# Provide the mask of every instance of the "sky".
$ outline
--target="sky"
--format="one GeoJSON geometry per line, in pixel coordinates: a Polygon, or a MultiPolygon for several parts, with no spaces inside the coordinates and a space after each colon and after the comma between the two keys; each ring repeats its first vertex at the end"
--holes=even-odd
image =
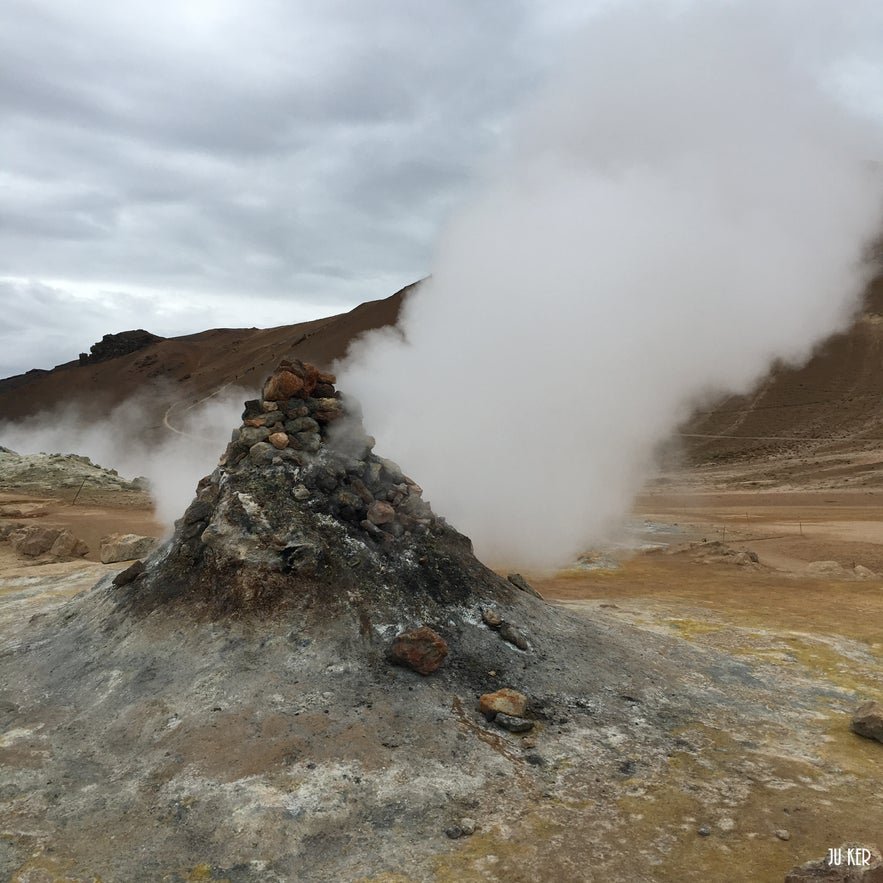
{"type": "Polygon", "coordinates": [[[444,3],[257,0],[83,0],[6,0],[0,7],[0,343],[0,377],[73,360],[105,333],[140,327],[167,336],[217,327],[281,325],[341,312],[364,301],[386,296],[430,272],[434,243],[445,220],[466,200],[485,163],[505,146],[510,119],[541,82],[573,30],[600,3],[456,0],[444,3]]]}

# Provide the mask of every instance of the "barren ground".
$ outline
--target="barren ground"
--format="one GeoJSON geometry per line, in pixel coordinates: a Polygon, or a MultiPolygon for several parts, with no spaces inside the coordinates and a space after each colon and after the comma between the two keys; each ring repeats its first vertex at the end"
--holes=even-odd
{"type": "MultiPolygon", "coordinates": [[[[809,562],[832,559],[850,570],[856,563],[883,574],[883,493],[873,490],[733,490],[725,481],[704,490],[693,475],[679,493],[671,481],[640,499],[635,516],[675,526],[683,533],[665,537],[676,543],[703,539],[757,552],[760,564],[749,566],[706,560],[698,553],[637,552],[612,569],[570,570],[532,582],[551,600],[585,616],[668,636],[693,648],[719,651],[751,666],[765,684],[780,683],[779,695],[761,691],[771,714],[766,722],[696,709],[696,722],[675,734],[684,745],[663,764],[647,763],[626,742],[617,779],[597,783],[595,794],[563,784],[564,770],[542,806],[522,806],[515,793],[497,799],[514,801],[510,822],[489,824],[467,839],[440,842],[436,860],[409,869],[404,857],[401,873],[376,875],[373,880],[533,880],[540,866],[570,875],[556,879],[678,881],[781,881],[789,867],[820,855],[844,841],[883,845],[883,813],[877,787],[883,773],[883,745],[854,736],[849,729],[849,711],[861,700],[883,696],[883,579],[823,579],[806,574],[809,562]]],[[[102,566],[90,560],[36,567],[16,558],[6,545],[0,545],[0,629],[6,638],[17,631],[23,618],[52,608],[120,566],[102,566]]],[[[161,533],[142,502],[111,495],[74,506],[50,497],[7,494],[1,502],[32,502],[47,510],[39,522],[69,527],[97,552],[97,538],[107,532],[161,533]]],[[[54,862],[50,850],[39,850],[11,879],[30,882],[90,879],[66,875],[64,863],[54,862]]],[[[176,879],[217,879],[209,862],[176,879]]],[[[1,737],[14,746],[15,732],[1,737]]]]}

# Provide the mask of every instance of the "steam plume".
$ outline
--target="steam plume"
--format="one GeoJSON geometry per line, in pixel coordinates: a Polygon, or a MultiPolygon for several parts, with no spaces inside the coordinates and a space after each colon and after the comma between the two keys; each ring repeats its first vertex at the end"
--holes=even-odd
{"type": "Polygon", "coordinates": [[[849,320],[868,277],[862,251],[880,228],[880,181],[867,162],[880,157],[880,125],[860,112],[863,94],[852,75],[873,52],[868,35],[880,33],[881,14],[869,2],[664,2],[616,4],[577,41],[570,61],[523,117],[513,143],[482,195],[450,225],[439,247],[433,277],[405,305],[399,333],[373,333],[356,345],[339,371],[341,388],[356,394],[380,449],[393,456],[420,481],[437,510],[474,538],[478,552],[493,561],[545,568],[565,562],[621,519],[651,468],[653,450],[700,401],[716,392],[749,390],[777,358],[800,363],[816,343],[849,320]]]}

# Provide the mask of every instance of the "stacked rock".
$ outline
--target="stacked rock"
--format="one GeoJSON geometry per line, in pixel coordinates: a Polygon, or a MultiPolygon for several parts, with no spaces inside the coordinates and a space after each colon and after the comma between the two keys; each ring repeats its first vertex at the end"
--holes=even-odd
{"type": "Polygon", "coordinates": [[[364,432],[357,406],[335,389],[336,376],[298,360],[283,360],[264,384],[261,399],[246,401],[242,426],[236,430],[219,464],[229,472],[288,463],[298,467],[298,482],[293,489],[295,499],[359,527],[378,542],[386,542],[424,530],[437,519],[422,498],[422,489],[402,472],[398,465],[373,453],[374,439],[364,432]]]}

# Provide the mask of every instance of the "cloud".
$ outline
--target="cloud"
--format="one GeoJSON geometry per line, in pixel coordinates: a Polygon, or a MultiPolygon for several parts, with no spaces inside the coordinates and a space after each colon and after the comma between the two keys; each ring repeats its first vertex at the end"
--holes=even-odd
{"type": "Polygon", "coordinates": [[[555,568],[615,530],[653,467],[654,453],[699,402],[713,394],[750,390],[775,360],[804,361],[818,342],[849,321],[868,277],[861,257],[883,222],[883,178],[868,165],[883,152],[882,121],[838,100],[840,73],[858,57],[879,58],[882,11],[872,2],[765,0],[680,2],[642,1],[611,4],[608,13],[580,32],[555,77],[513,128],[511,142],[468,207],[456,214],[441,240],[431,280],[405,303],[399,334],[373,334],[360,341],[337,372],[341,387],[357,396],[379,448],[417,478],[438,510],[472,537],[480,554],[499,565],[555,568]]]}
{"type": "MultiPolygon", "coordinates": [[[[254,301],[354,304],[389,293],[426,273],[438,225],[464,197],[476,170],[504,130],[516,103],[540,82],[565,28],[547,20],[529,3],[454,2],[436,6],[393,0],[369,6],[349,0],[310,5],[267,1],[86,3],[73,6],[60,0],[9,0],[0,12],[0,156],[0,267],[6,277],[59,286],[84,298],[93,290],[148,293],[157,302],[185,297],[212,299],[225,311],[221,324],[244,324],[254,301]]],[[[128,308],[123,295],[111,307],[110,319],[128,308]]]]}

